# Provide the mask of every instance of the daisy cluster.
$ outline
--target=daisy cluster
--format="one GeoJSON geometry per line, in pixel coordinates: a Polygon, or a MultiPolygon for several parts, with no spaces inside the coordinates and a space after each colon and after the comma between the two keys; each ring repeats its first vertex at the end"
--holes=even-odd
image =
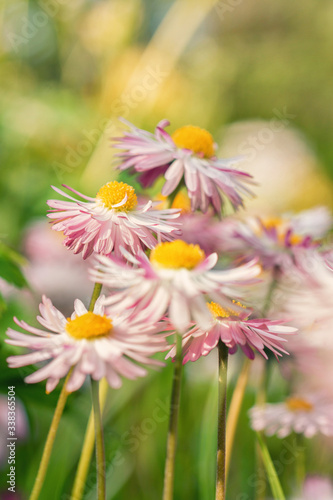
{"type": "MultiPolygon", "coordinates": [[[[239,346],[251,360],[256,350],[266,358],[268,349],[277,357],[288,354],[284,346],[288,336],[297,329],[285,325],[283,320],[258,319],[251,308],[239,301],[245,287],[257,284],[261,268],[255,251],[240,265],[229,264],[221,268],[218,252],[220,244],[218,215],[225,204],[237,209],[243,205],[243,195],[253,196],[247,185],[254,184],[251,176],[235,167],[240,163],[240,158],[220,159],[216,153],[217,147],[209,131],[193,126],[184,126],[170,135],[166,132],[167,120],[159,123],[154,134],[141,130],[126,122],[129,128],[122,137],[114,138],[113,143],[120,152],[116,155],[119,170],[129,169],[144,187],[149,187],[162,175],[165,179],[161,200],[145,200],[143,204],[132,186],[121,181],[111,181],[100,188],[94,198],[65,185],[67,192],[53,186],[54,191],[64,199],[47,200],[53,230],[63,233],[65,247],[85,260],[91,258],[90,278],[105,287],[106,294],[99,297],[92,310],[87,310],[80,300],[76,300],[71,318],[66,318],[45,296],[40,306],[41,315],[37,319],[46,330],[40,330],[15,319],[17,325],[30,334],[8,329],[8,343],[29,349],[31,353],[9,357],[8,362],[14,368],[43,361],[43,366],[25,379],[29,384],[47,379],[47,392],[52,391],[63,377],[74,367],[67,387],[70,392],[79,389],[88,374],[96,380],[105,377],[113,388],[121,386],[121,376],[134,379],[147,373],[141,365],[159,364],[149,356],[169,349],[167,339],[173,331],[183,335],[184,363],[206,356],[221,340],[233,354],[239,346]]],[[[313,247],[303,241],[303,248],[313,247]]],[[[172,345],[168,357],[174,355],[172,345]]]]}
{"type": "Polygon", "coordinates": [[[109,181],[92,197],[65,186],[66,191],[52,187],[61,198],[47,200],[53,230],[64,234],[63,244],[71,252],[89,260],[89,279],[104,290],[88,309],[78,297],[75,301],[73,314],[67,318],[44,295],[37,320],[44,329],[37,328],[15,319],[16,325],[26,333],[9,328],[6,342],[30,351],[7,358],[11,368],[40,364],[39,368],[25,379],[29,384],[46,380],[46,390],[50,393],[69,372],[68,392],[79,390],[88,375],[95,380],[106,379],[112,388],[120,388],[123,378],[133,379],[147,375],[147,366],[164,366],[163,362],[153,356],[162,352],[167,360],[176,356],[176,336],[181,335],[183,363],[195,362],[224,343],[230,355],[241,351],[252,361],[258,352],[270,363],[272,353],[277,359],[292,352],[292,362],[282,364],[283,375],[289,377],[291,390],[284,401],[253,407],[249,413],[252,429],[283,438],[293,431],[311,437],[318,432],[333,435],[333,386],[323,382],[321,372],[325,360],[326,377],[333,383],[332,365],[326,348],[333,349],[331,336],[332,326],[333,257],[327,240],[332,224],[331,214],[323,206],[296,214],[245,215],[237,210],[244,207],[244,198],[254,196],[249,187],[255,185],[252,177],[241,169],[242,158],[220,159],[217,154],[217,146],[209,132],[195,126],[184,126],[170,134],[165,130],[169,123],[165,120],[158,124],[154,133],[140,129],[127,122],[124,135],[112,139],[118,171],[126,171],[143,187],[145,198],[130,185],[120,180],[109,181]],[[162,186],[160,196],[149,199],[149,189],[156,184],[162,186]]]}

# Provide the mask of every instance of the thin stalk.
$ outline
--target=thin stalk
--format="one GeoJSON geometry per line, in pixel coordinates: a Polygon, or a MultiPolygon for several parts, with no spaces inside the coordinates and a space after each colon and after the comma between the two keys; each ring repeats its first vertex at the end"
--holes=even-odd
{"type": "MultiPolygon", "coordinates": [[[[60,421],[67,399],[69,393],[66,390],[66,386],[74,368],[71,368],[68,373],[59,397],[50,428],[44,448],[42,457],[32,491],[29,500],[37,500],[39,497],[41,489],[43,485],[54,443],[55,438],[59,425],[60,421]]],[[[89,307],[89,311],[92,311],[103,286],[97,282],[94,287],[89,307]]]]}
{"type": "Polygon", "coordinates": [[[218,427],[217,450],[216,484],[216,500],[225,500],[226,488],[226,465],[225,461],[226,453],[226,403],[227,381],[228,350],[228,348],[220,339],[218,344],[219,362],[218,394],[218,427]]]}
{"type": "Polygon", "coordinates": [[[90,302],[88,310],[90,312],[92,312],[94,308],[95,304],[97,300],[100,295],[102,287],[102,284],[98,283],[95,283],[90,302]]]}
{"type": "Polygon", "coordinates": [[[43,485],[49,462],[53,447],[54,442],[60,421],[66,402],[69,393],[66,390],[66,386],[72,372],[72,368],[68,373],[62,388],[53,417],[52,421],[45,444],[41,460],[38,471],[31,494],[28,500],[36,500],[38,499],[43,485]]]}
{"type": "Polygon", "coordinates": [[[103,429],[102,422],[99,399],[99,382],[94,380],[91,377],[91,386],[93,406],[96,447],[97,480],[97,496],[98,500],[105,500],[106,496],[105,475],[105,455],[104,446],[103,429]]]}
{"type": "Polygon", "coordinates": [[[180,402],[182,371],[182,336],[176,333],[176,355],[174,363],[174,369],[172,389],[170,408],[169,427],[167,441],[166,460],[165,464],[164,481],[163,500],[172,500],[173,498],[176,448],[177,446],[178,422],[180,402]]]}
{"type": "MultiPolygon", "coordinates": [[[[94,449],[95,440],[94,419],[93,409],[91,412],[88,422],[83,445],[77,470],[71,495],[71,500],[81,500],[83,495],[86,480],[94,449]]],[[[103,415],[103,410],[105,406],[107,393],[109,386],[105,378],[101,380],[100,387],[100,404],[101,412],[103,415]]]]}
{"type": "Polygon", "coordinates": [[[269,481],[274,500],[286,500],[285,496],[280,483],[278,475],[273,462],[270,456],[268,448],[261,434],[263,433],[257,432],[257,437],[258,443],[262,457],[264,466],[268,480],[269,481]]]}
{"type": "Polygon", "coordinates": [[[226,466],[225,464],[226,472],[226,481],[227,481],[229,470],[231,457],[234,441],[236,430],[245,392],[249,377],[251,362],[247,357],[243,364],[243,366],[238,378],[236,386],[233,393],[228,412],[226,428],[226,466]]]}
{"type": "Polygon", "coordinates": [[[305,475],[305,453],[304,438],[303,434],[296,433],[296,441],[297,445],[296,454],[295,472],[296,480],[297,494],[301,495],[303,490],[305,475]]]}
{"type": "MultiPolygon", "coordinates": [[[[270,371],[270,361],[264,362],[262,373],[260,378],[259,385],[256,398],[256,405],[264,405],[267,399],[267,394],[270,371]]],[[[273,296],[279,281],[279,268],[275,267],[272,272],[272,279],[268,289],[263,309],[263,316],[266,317],[271,307],[272,303],[273,296]]],[[[255,492],[255,500],[265,500],[266,496],[267,484],[259,482],[255,492]]],[[[257,441],[256,446],[256,458],[257,470],[262,470],[263,466],[264,467],[260,445],[257,441]]],[[[262,438],[265,441],[264,435],[262,438]]]]}

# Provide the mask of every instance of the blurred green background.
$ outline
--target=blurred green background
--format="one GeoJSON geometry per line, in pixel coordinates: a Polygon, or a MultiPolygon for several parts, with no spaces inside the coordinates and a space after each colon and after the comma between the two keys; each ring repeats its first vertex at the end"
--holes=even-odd
{"type": "MultiPolygon", "coordinates": [[[[330,0],[293,2],[285,0],[166,1],[140,0],[37,0],[2,0],[0,18],[1,29],[0,128],[0,235],[2,242],[18,252],[25,252],[22,236],[33,221],[46,215],[46,201],[52,194],[51,185],[66,184],[93,196],[101,185],[115,176],[109,137],[120,132],[117,116],[123,116],[138,125],[152,130],[160,119],[169,118],[172,129],[191,123],[211,130],[222,151],[237,155],[239,139],[245,146],[253,135],[257,139],[253,163],[256,174],[269,182],[270,172],[281,180],[278,191],[262,202],[269,208],[276,202],[279,209],[303,209],[322,202],[332,206],[333,150],[333,84],[333,4],[330,0]],[[270,162],[271,149],[277,158],[270,162]]],[[[106,430],[108,465],[114,470],[109,479],[109,498],[157,499],[161,493],[167,420],[154,421],[154,409],[168,399],[171,371],[169,366],[161,373],[152,375],[144,381],[124,384],[124,389],[110,394],[106,419],[109,423],[106,430]],[[142,425],[147,427],[141,439],[132,435],[142,425]]],[[[212,499],[214,485],[214,382],[215,357],[187,368],[183,402],[175,498],[212,499]]],[[[58,392],[46,397],[42,384],[28,387],[21,380],[25,372],[6,369],[5,357],[14,350],[1,342],[1,391],[6,394],[7,385],[16,385],[17,395],[25,405],[29,421],[29,436],[17,451],[17,488],[24,499],[31,487],[58,392]]],[[[40,499],[66,499],[71,487],[89,410],[89,389],[85,388],[71,397],[61,425],[45,487],[40,499]]],[[[231,498],[241,500],[253,496],[254,446],[244,410],[230,477],[231,498]]],[[[32,322],[36,314],[39,295],[33,292],[10,292],[6,311],[2,315],[1,338],[14,313],[32,322]]],[[[87,499],[94,498],[93,478],[87,488],[87,499]]],[[[271,439],[277,457],[281,450],[281,443],[271,439]]],[[[326,462],[321,465],[315,460],[308,465],[314,472],[326,462]]],[[[248,407],[254,402],[250,389],[246,403],[248,407]]],[[[2,474],[0,487],[6,489],[6,478],[2,474]]],[[[290,481],[286,472],[283,477],[287,489],[290,481]]],[[[236,357],[232,362],[235,369],[240,361],[236,357]]],[[[279,391],[285,391],[282,381],[279,391]]]]}

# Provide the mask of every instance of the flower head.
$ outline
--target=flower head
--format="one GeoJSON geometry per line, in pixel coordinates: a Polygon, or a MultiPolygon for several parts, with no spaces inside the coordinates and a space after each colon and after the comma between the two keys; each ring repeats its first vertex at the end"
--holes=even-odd
{"type": "MultiPolygon", "coordinates": [[[[199,326],[195,325],[183,336],[183,362],[196,361],[199,357],[208,355],[217,345],[220,339],[229,349],[229,353],[234,354],[239,346],[248,358],[254,359],[254,350],[258,350],[267,360],[267,355],[264,349],[269,349],[277,357],[288,353],[281,345],[287,340],[279,335],[296,333],[296,328],[283,326],[281,321],[273,321],[266,319],[248,319],[253,310],[244,307],[240,302],[233,301],[231,307],[223,307],[219,304],[214,302],[207,303],[207,308],[211,313],[211,321],[209,327],[204,329],[199,326]]],[[[175,356],[175,347],[173,347],[166,357],[175,356]]]]}
{"type": "Polygon", "coordinates": [[[95,198],[88,197],[66,186],[70,190],[88,201],[79,201],[60,190],[54,187],[54,190],[73,201],[48,200],[48,204],[52,209],[48,215],[54,222],[53,229],[57,231],[63,231],[65,236],[64,245],[76,253],[82,252],[84,260],[94,252],[106,255],[111,255],[113,251],[120,258],[120,245],[135,254],[145,248],[152,248],[158,243],[153,234],[159,235],[162,240],[171,240],[177,233],[179,224],[173,220],[179,216],[179,210],[174,209],[156,210],[152,208],[153,204],[150,200],[145,206],[137,206],[137,197],[133,187],[122,182],[112,181],[103,186],[98,192],[95,198]]]}
{"type": "Polygon", "coordinates": [[[134,362],[159,365],[158,361],[150,359],[148,356],[166,349],[165,334],[159,334],[162,329],[162,325],[150,320],[146,313],[129,316],[126,312],[109,316],[102,305],[103,296],[97,300],[93,311],[88,311],[80,300],[76,300],[74,306],[75,310],[71,317],[66,319],[59,310],[54,307],[49,299],[43,295],[38,322],[48,330],[46,331],[35,328],[22,321],[14,320],[19,327],[33,335],[28,335],[9,328],[7,334],[9,338],[5,341],[12,345],[29,348],[32,352],[27,354],[12,356],[7,359],[10,367],[15,368],[49,360],[51,361],[24,379],[28,383],[35,383],[47,379],[46,392],[51,392],[72,367],[74,368],[66,388],[70,393],[80,388],[84,382],[87,375],[91,375],[94,381],[106,377],[110,386],[118,389],[122,384],[120,375],[133,379],[146,375],[146,370],[134,362]]]}
{"type": "Polygon", "coordinates": [[[245,184],[253,183],[250,175],[242,171],[232,168],[234,164],[239,163],[239,158],[225,159],[217,159],[216,154],[216,146],[212,137],[208,131],[192,125],[181,127],[170,136],[164,129],[169,123],[166,119],[159,123],[154,134],[138,128],[123,120],[130,128],[130,132],[125,132],[123,137],[115,138],[114,141],[117,148],[123,150],[117,155],[121,162],[119,166],[121,170],[131,168],[140,173],[139,180],[144,187],[151,186],[159,176],[164,175],[166,181],[162,189],[162,194],[168,196],[178,187],[183,179],[187,188],[193,211],[200,208],[201,211],[206,212],[210,204],[216,212],[220,213],[222,205],[222,198],[228,199],[235,209],[243,205],[242,195],[252,195],[245,184]]]}
{"type": "Polygon", "coordinates": [[[131,308],[135,307],[136,311],[145,308],[147,313],[157,319],[167,312],[172,323],[178,331],[185,332],[192,320],[205,327],[210,324],[211,316],[206,306],[204,295],[208,294],[212,299],[216,298],[224,303],[229,301],[226,296],[233,286],[252,283],[260,272],[260,268],[254,261],[238,268],[221,271],[211,271],[217,261],[217,254],[212,254],[207,257],[199,245],[188,244],[181,240],[170,242],[159,243],[151,252],[150,259],[143,253],[138,254],[134,257],[129,254],[125,254],[132,266],[123,263],[115,258],[106,258],[102,256],[97,256],[98,264],[90,273],[93,280],[104,284],[111,288],[120,291],[107,298],[105,303],[109,305],[121,303],[123,307],[131,308]]]}
{"type": "Polygon", "coordinates": [[[284,403],[268,404],[251,408],[249,412],[252,428],[257,431],[265,431],[267,436],[276,435],[280,438],[284,438],[292,432],[300,433],[305,435],[305,437],[310,438],[319,433],[329,436],[333,435],[333,402],[327,400],[319,395],[314,395],[300,396],[298,395],[287,398],[284,403]]]}
{"type": "Polygon", "coordinates": [[[332,219],[326,208],[320,207],[315,209],[308,210],[294,216],[287,216],[269,218],[249,217],[244,221],[238,220],[230,220],[221,223],[221,228],[224,232],[223,242],[221,246],[223,250],[232,252],[245,256],[250,259],[258,257],[264,268],[269,269],[275,267],[285,271],[293,267],[305,270],[309,257],[313,255],[320,245],[320,240],[328,230],[332,223],[332,219]]]}

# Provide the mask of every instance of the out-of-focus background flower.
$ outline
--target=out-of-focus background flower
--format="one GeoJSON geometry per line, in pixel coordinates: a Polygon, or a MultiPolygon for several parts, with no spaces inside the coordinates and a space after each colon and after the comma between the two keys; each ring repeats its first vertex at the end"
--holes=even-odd
{"type": "MultiPolygon", "coordinates": [[[[126,0],[3,0],[1,4],[0,135],[1,139],[0,212],[0,235],[2,243],[26,256],[26,261],[19,260],[31,287],[18,291],[14,286],[24,282],[1,283],[0,289],[7,305],[1,308],[1,337],[15,314],[28,320],[35,315],[41,292],[46,292],[65,313],[70,313],[75,296],[88,301],[89,285],[84,285],[85,270],[80,256],[74,257],[61,247],[61,240],[51,232],[46,219],[46,200],[52,195],[50,185],[68,184],[93,197],[102,184],[115,177],[110,137],[120,132],[118,117],[123,116],[139,126],[152,130],[160,119],[167,118],[171,121],[170,131],[188,123],[209,129],[225,156],[246,155],[246,170],[253,174],[260,185],[255,190],[258,197],[246,204],[250,212],[299,211],[322,203],[333,209],[333,101],[332,86],[333,4],[329,0],[293,2],[285,0],[200,0],[126,0]]],[[[160,497],[167,421],[166,403],[170,384],[169,366],[162,374],[153,374],[143,381],[125,385],[124,390],[111,393],[105,421],[111,421],[106,430],[109,498],[154,499],[160,497]]],[[[212,356],[188,368],[185,376],[196,381],[191,393],[184,393],[185,416],[181,423],[178,464],[183,468],[176,486],[176,498],[210,499],[214,488],[214,428],[207,433],[214,406],[213,368],[216,359],[212,356]],[[212,386],[211,393],[207,399],[207,386],[212,386]]],[[[45,396],[41,386],[27,387],[22,381],[23,371],[8,371],[3,359],[13,350],[1,342],[2,391],[5,395],[7,385],[14,385],[29,420],[29,436],[17,449],[17,489],[24,497],[31,487],[57,395],[45,396]]],[[[72,397],[62,423],[41,499],[60,498],[70,490],[89,409],[89,394],[83,391],[72,397]]],[[[255,444],[248,436],[248,420],[244,412],[234,458],[242,466],[231,470],[230,484],[235,499],[240,493],[252,498],[254,465],[251,458],[255,444]]],[[[92,467],[86,499],[94,498],[94,476],[92,467]]],[[[318,473],[315,458],[307,465],[318,473]]],[[[250,390],[246,406],[252,405],[254,397],[250,390]]],[[[324,459],[321,471],[329,475],[324,459]]],[[[6,488],[6,479],[1,479],[0,488],[6,488]]]]}

